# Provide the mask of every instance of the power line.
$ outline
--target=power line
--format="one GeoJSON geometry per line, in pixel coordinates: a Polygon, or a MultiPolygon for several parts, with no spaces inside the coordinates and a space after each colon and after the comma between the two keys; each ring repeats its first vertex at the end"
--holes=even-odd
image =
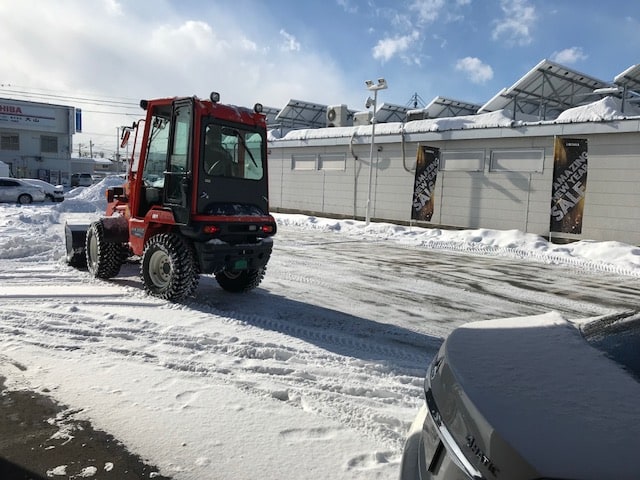
{"type": "Polygon", "coordinates": [[[130,107],[139,107],[139,100],[126,97],[122,97],[90,94],[84,95],[72,94],[56,90],[37,88],[23,87],[10,84],[0,84],[0,91],[4,91],[32,97],[32,96],[48,98],[58,98],[84,102],[90,102],[98,104],[103,104],[120,105],[130,107]]]}
{"type": "MultiPolygon", "coordinates": [[[[3,82],[0,86],[0,96],[4,95],[17,100],[66,103],[70,103],[83,106],[82,112],[94,115],[106,115],[137,119],[141,113],[139,101],[124,97],[115,97],[96,95],[73,94],[56,90],[36,88],[30,88],[13,85],[3,82]],[[85,104],[90,108],[84,108],[85,104]]],[[[94,153],[100,153],[107,157],[116,153],[118,140],[115,134],[83,131],[75,133],[81,137],[75,139],[71,148],[74,150],[90,144],[94,153]],[[99,137],[97,142],[92,141],[94,137],[99,137]]]]}
{"type": "Polygon", "coordinates": [[[1,88],[5,85],[0,85],[0,94],[12,94],[12,98],[18,99],[35,100],[54,100],[58,102],[63,101],[67,101],[76,104],[92,106],[100,108],[111,109],[111,111],[107,110],[90,110],[83,108],[83,112],[107,115],[112,115],[131,116],[136,115],[133,111],[139,112],[140,108],[138,103],[109,100],[105,100],[97,98],[81,97],[69,95],[51,94],[42,93],[26,92],[4,88],[1,88]],[[113,109],[119,109],[114,112],[113,109]]]}

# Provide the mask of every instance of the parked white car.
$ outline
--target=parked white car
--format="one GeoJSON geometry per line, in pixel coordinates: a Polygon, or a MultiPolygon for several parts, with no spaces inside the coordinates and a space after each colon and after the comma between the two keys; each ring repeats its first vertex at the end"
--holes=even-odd
{"type": "Polygon", "coordinates": [[[22,204],[29,204],[33,202],[44,202],[46,198],[44,191],[41,187],[38,187],[31,184],[22,179],[11,178],[7,177],[0,177],[0,202],[16,202],[22,204]]]}
{"type": "Polygon", "coordinates": [[[70,185],[72,187],[76,187],[80,186],[87,187],[91,186],[93,183],[93,179],[90,173],[76,173],[71,176],[70,185]]]}
{"type": "Polygon", "coordinates": [[[47,200],[54,202],[62,202],[64,199],[64,190],[62,185],[53,185],[45,181],[38,179],[21,179],[26,182],[35,186],[42,188],[45,194],[47,200]]]}

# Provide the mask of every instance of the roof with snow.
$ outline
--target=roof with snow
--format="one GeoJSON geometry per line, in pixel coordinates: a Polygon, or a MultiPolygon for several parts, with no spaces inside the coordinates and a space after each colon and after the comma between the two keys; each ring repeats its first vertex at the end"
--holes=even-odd
{"type": "MultiPolygon", "coordinates": [[[[613,82],[603,81],[547,60],[543,60],[510,87],[502,90],[482,106],[469,102],[437,97],[424,109],[410,110],[405,107],[383,103],[376,112],[376,133],[385,134],[436,132],[455,130],[563,123],[616,121],[640,116],[640,64],[630,67],[615,77],[613,82]]],[[[326,129],[326,106],[292,99],[275,119],[280,121],[277,130],[269,130],[269,141],[284,140],[306,140],[314,138],[335,138],[371,134],[371,124],[353,126],[349,123],[326,129]]]]}

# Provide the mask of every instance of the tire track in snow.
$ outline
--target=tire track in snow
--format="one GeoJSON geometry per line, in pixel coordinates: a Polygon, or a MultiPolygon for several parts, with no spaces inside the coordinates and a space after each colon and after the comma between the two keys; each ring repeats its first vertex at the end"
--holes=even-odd
{"type": "MultiPolygon", "coordinates": [[[[174,329],[157,322],[87,311],[82,307],[67,307],[53,299],[48,299],[45,306],[26,310],[22,305],[5,305],[6,320],[0,329],[0,338],[13,337],[9,344],[26,344],[52,350],[80,350],[89,355],[115,354],[135,361],[150,362],[172,370],[206,377],[235,386],[254,395],[274,398],[315,414],[335,419],[347,426],[384,441],[395,451],[401,447],[407,426],[386,411],[400,403],[413,410],[421,397],[423,368],[426,360],[424,352],[408,354],[399,347],[384,345],[371,346],[370,340],[328,332],[252,315],[212,311],[203,314],[214,327],[223,323],[222,332],[191,331],[187,328],[174,329]],[[408,367],[401,375],[387,363],[396,360],[399,356],[408,367]],[[353,358],[329,351],[331,345],[355,351],[353,358]],[[380,357],[376,361],[359,360],[356,355],[363,352],[380,357]],[[309,342],[314,340],[322,344],[323,348],[309,342]]],[[[160,305],[161,309],[172,312],[178,308],[160,305]]]]}

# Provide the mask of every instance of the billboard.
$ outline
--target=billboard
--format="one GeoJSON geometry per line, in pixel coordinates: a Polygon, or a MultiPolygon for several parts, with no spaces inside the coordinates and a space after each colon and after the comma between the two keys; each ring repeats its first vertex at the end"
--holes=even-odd
{"type": "Polygon", "coordinates": [[[54,108],[43,107],[39,105],[21,104],[15,103],[5,100],[0,100],[0,126],[5,128],[14,127],[19,127],[23,129],[42,130],[52,130],[56,128],[56,117],[54,108]]]}
{"type": "Polygon", "coordinates": [[[426,146],[419,146],[417,152],[415,177],[411,217],[411,220],[430,221],[432,217],[434,209],[434,200],[433,196],[439,164],[440,152],[438,148],[426,146]]]}
{"type": "Polygon", "coordinates": [[[587,139],[580,139],[556,137],[554,147],[554,162],[551,211],[550,232],[581,234],[583,213],[587,182],[587,139]]]}

